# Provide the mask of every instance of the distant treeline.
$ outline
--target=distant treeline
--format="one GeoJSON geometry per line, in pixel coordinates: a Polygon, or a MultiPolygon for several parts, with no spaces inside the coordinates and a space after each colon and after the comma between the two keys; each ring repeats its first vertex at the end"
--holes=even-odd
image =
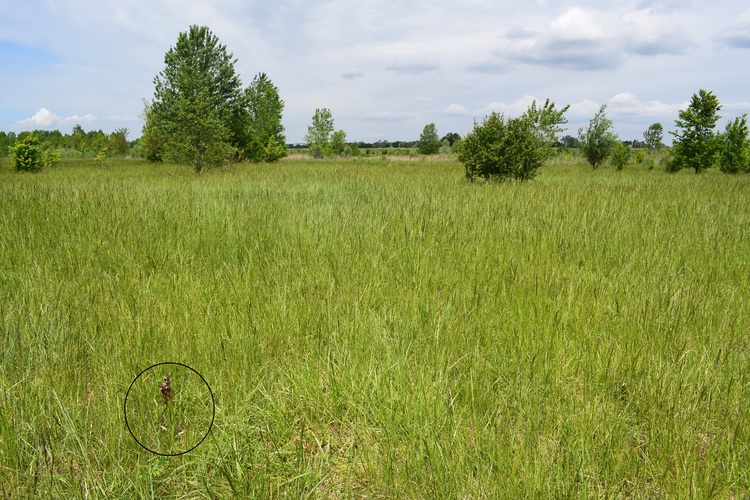
{"type": "Polygon", "coordinates": [[[108,135],[101,130],[85,132],[80,125],[76,125],[70,134],[64,134],[57,130],[42,130],[26,131],[18,133],[0,131],[0,157],[5,157],[9,155],[9,149],[30,135],[37,138],[42,148],[56,150],[63,152],[77,153],[83,155],[90,153],[98,154],[104,152],[109,155],[120,156],[134,154],[134,149],[137,149],[138,140],[134,141],[128,141],[129,130],[121,127],[108,135]]]}
{"type": "MultiPolygon", "coordinates": [[[[80,125],[76,125],[70,134],[64,134],[57,130],[42,130],[26,131],[18,133],[0,131],[0,157],[8,157],[10,148],[19,141],[30,135],[37,137],[44,148],[66,151],[83,155],[87,153],[97,154],[103,151],[112,156],[140,156],[139,145],[140,139],[128,141],[129,130],[125,128],[117,129],[109,135],[100,130],[86,132],[80,125]]],[[[419,141],[394,141],[380,140],[373,142],[366,142],[362,141],[354,143],[359,149],[411,149],[419,146],[419,141]]],[[[557,143],[558,147],[577,148],[581,145],[579,139],[570,135],[566,135],[557,143]]],[[[443,137],[440,141],[451,146],[460,139],[460,135],[456,133],[450,133],[443,137]]],[[[646,147],[645,141],[634,140],[622,142],[636,149],[646,147]]],[[[309,146],[304,143],[288,144],[288,149],[305,149],[309,146]]]]}
{"type": "MultiPolygon", "coordinates": [[[[354,143],[361,149],[378,149],[401,148],[408,149],[418,147],[420,141],[393,141],[381,140],[372,143],[364,142],[358,142],[354,143]]],[[[556,144],[557,147],[563,147],[573,149],[580,147],[580,140],[576,137],[569,135],[565,135],[556,144]]],[[[627,140],[622,143],[636,149],[645,148],[647,144],[643,141],[637,140],[627,140]]],[[[452,133],[442,137],[441,142],[448,142],[449,147],[453,145],[455,141],[462,137],[456,133],[452,133]]],[[[309,146],[304,143],[288,144],[289,149],[305,149],[309,146]]]]}
{"type": "MultiPolygon", "coordinates": [[[[376,149],[399,148],[404,148],[408,149],[419,146],[419,141],[394,141],[392,142],[384,140],[371,143],[365,142],[353,142],[359,149],[376,149]]],[[[310,146],[305,143],[297,143],[295,144],[289,144],[287,148],[294,149],[306,149],[310,146]]]]}

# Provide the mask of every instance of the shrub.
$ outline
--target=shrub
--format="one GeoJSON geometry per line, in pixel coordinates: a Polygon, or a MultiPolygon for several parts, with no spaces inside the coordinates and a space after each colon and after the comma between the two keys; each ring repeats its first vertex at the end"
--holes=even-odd
{"type": "Polygon", "coordinates": [[[631,148],[627,145],[622,142],[618,141],[614,146],[612,150],[611,157],[611,163],[615,166],[617,170],[622,170],[626,166],[629,159],[631,155],[631,148]]]}
{"type": "Polygon", "coordinates": [[[587,160],[591,165],[593,169],[597,169],[612,153],[618,141],[616,134],[612,130],[613,122],[606,117],[606,104],[604,104],[590,122],[588,127],[579,129],[580,148],[587,160]]]}
{"type": "Polygon", "coordinates": [[[750,172],[750,139],[747,120],[747,115],[745,114],[726,125],[725,133],[720,136],[721,148],[719,159],[720,170],[725,173],[750,172]]]}
{"type": "Polygon", "coordinates": [[[647,157],[646,153],[642,150],[639,149],[636,153],[635,152],[634,159],[635,163],[640,165],[647,161],[647,157]]]}
{"type": "Polygon", "coordinates": [[[58,163],[60,159],[60,153],[56,151],[48,151],[41,148],[39,140],[36,136],[30,135],[20,140],[16,145],[9,148],[16,170],[21,171],[39,171],[46,167],[51,167],[58,163]]]}
{"type": "Polygon", "coordinates": [[[554,145],[556,141],[556,134],[562,129],[558,126],[567,122],[563,115],[567,111],[568,105],[561,110],[556,110],[553,102],[547,100],[542,108],[537,108],[535,101],[521,117],[506,119],[502,114],[494,113],[485,118],[481,124],[475,124],[474,128],[462,142],[458,150],[458,158],[465,166],[467,178],[472,181],[478,177],[500,181],[508,179],[525,180],[533,179],[543,163],[554,155],[554,145]]]}

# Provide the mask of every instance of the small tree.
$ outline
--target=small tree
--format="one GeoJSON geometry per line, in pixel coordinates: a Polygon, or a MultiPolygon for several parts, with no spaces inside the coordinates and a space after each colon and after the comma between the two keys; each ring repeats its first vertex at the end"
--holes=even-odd
{"type": "Polygon", "coordinates": [[[143,99],[144,110],[141,117],[144,121],[144,125],[142,131],[142,135],[138,143],[140,156],[152,162],[160,162],[164,161],[165,139],[163,136],[163,131],[158,127],[156,122],[157,118],[151,111],[151,104],[148,100],[143,99]]]}
{"type": "Polygon", "coordinates": [[[37,172],[46,167],[52,167],[59,161],[60,157],[59,152],[55,151],[42,150],[39,139],[34,135],[28,135],[9,148],[10,153],[17,171],[37,172]]]}
{"type": "Polygon", "coordinates": [[[458,158],[465,166],[467,179],[472,180],[478,177],[490,180],[514,179],[523,181],[532,179],[545,161],[554,155],[554,146],[557,141],[557,135],[561,130],[560,125],[567,123],[564,114],[569,106],[557,111],[553,102],[547,100],[542,108],[538,108],[535,101],[521,117],[506,119],[502,114],[494,113],[485,118],[481,124],[475,123],[474,128],[460,144],[458,151],[458,158]]]}
{"type": "Polygon", "coordinates": [[[11,132],[7,133],[0,131],[0,157],[8,156],[10,149],[16,142],[16,137],[15,133],[11,132]]]}
{"type": "Polygon", "coordinates": [[[701,89],[698,93],[693,95],[688,109],[679,111],[679,119],[675,121],[678,131],[669,133],[675,136],[672,149],[673,159],[668,170],[674,172],[690,167],[694,168],[696,175],[714,164],[719,145],[714,129],[719,118],[718,110],[722,109],[718,99],[712,92],[701,89]]]}
{"type": "Polygon", "coordinates": [[[436,127],[434,123],[431,123],[425,126],[420,136],[418,149],[420,154],[428,155],[437,154],[439,151],[442,144],[439,138],[436,127]]]}
{"type": "Polygon", "coordinates": [[[618,170],[623,170],[630,158],[632,151],[630,146],[621,141],[617,141],[612,149],[611,159],[612,163],[616,168],[618,170]]]}
{"type": "Polygon", "coordinates": [[[124,155],[128,152],[129,146],[127,139],[129,132],[128,128],[117,128],[109,137],[109,146],[106,147],[111,150],[115,154],[124,155]]]}
{"type": "Polygon", "coordinates": [[[445,143],[447,140],[449,147],[453,147],[454,143],[462,138],[461,137],[458,133],[457,133],[454,132],[446,134],[441,140],[441,143],[445,143]]]}
{"type": "Polygon", "coordinates": [[[308,128],[308,134],[304,137],[309,147],[309,151],[313,158],[323,158],[332,154],[331,141],[331,136],[334,130],[334,123],[331,111],[328,108],[316,109],[312,119],[312,123],[308,128]]]}
{"type": "Polygon", "coordinates": [[[593,169],[597,169],[611,154],[618,141],[617,135],[612,131],[613,122],[606,117],[606,104],[604,104],[592,119],[586,129],[582,128],[578,131],[581,150],[593,169]]]}
{"type": "Polygon", "coordinates": [[[346,154],[349,149],[346,140],[346,133],[342,130],[338,130],[333,133],[331,140],[331,149],[333,153],[338,156],[342,156],[346,154]]]}
{"type": "Polygon", "coordinates": [[[739,117],[737,117],[726,125],[725,133],[721,135],[721,151],[719,157],[719,166],[721,171],[727,173],[750,172],[750,138],[747,120],[747,113],[739,117]]]}
{"type": "Polygon", "coordinates": [[[257,162],[263,161],[270,162],[276,161],[287,155],[286,144],[286,139],[281,121],[284,108],[284,101],[280,99],[278,91],[265,73],[259,73],[254,79],[250,86],[245,90],[246,110],[245,121],[240,119],[237,126],[245,129],[239,132],[243,137],[241,144],[248,159],[257,162]]]}
{"type": "Polygon", "coordinates": [[[650,125],[648,129],[643,134],[646,147],[649,151],[657,151],[663,147],[663,126],[659,123],[655,123],[650,125]]]}

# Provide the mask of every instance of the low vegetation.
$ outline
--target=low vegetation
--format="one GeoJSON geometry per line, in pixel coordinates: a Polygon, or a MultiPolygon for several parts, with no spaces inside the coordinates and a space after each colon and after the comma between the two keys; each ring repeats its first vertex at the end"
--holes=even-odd
{"type": "MultiPolygon", "coordinates": [[[[6,498],[215,498],[302,497],[441,498],[597,497],[742,498],[750,494],[750,350],[747,333],[750,329],[750,176],[667,174],[641,166],[593,171],[581,159],[556,159],[541,168],[534,182],[477,185],[464,181],[464,167],[455,161],[393,162],[283,160],[275,164],[235,164],[194,174],[191,167],[112,159],[108,165],[63,158],[58,167],[33,175],[16,175],[9,159],[0,160],[0,496],[6,498]],[[123,402],[130,383],[147,367],[163,361],[183,362],[203,374],[216,399],[215,423],[204,443],[190,453],[171,458],[152,455],[137,444],[124,425],[123,402]]],[[[197,416],[176,403],[184,399],[180,376],[170,373],[177,425],[164,418],[163,373],[156,371],[143,399],[156,429],[178,437],[197,416]]]]}

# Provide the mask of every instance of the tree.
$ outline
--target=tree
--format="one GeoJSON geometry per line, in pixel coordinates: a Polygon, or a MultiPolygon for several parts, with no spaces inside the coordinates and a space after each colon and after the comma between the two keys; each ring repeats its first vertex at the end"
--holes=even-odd
{"type": "Polygon", "coordinates": [[[271,162],[276,161],[287,155],[286,144],[286,139],[281,121],[284,108],[284,101],[280,99],[278,91],[265,73],[261,73],[256,76],[251,84],[245,91],[246,107],[245,122],[240,118],[235,126],[238,130],[237,134],[243,137],[240,146],[243,147],[245,156],[252,161],[258,162],[262,161],[271,162]]]}
{"type": "Polygon", "coordinates": [[[668,170],[674,172],[690,167],[694,168],[696,174],[700,173],[713,165],[719,145],[714,129],[719,118],[718,110],[722,109],[718,99],[712,92],[701,89],[698,93],[693,95],[688,109],[679,111],[679,119],[674,121],[679,131],[669,132],[675,137],[672,149],[673,159],[668,170]]]}
{"type": "Polygon", "coordinates": [[[129,131],[127,128],[117,128],[109,137],[109,142],[108,149],[112,150],[114,154],[124,155],[128,152],[129,144],[127,138],[129,131]]]}
{"type": "Polygon", "coordinates": [[[165,69],[154,78],[155,89],[153,102],[146,108],[147,118],[142,135],[155,134],[161,144],[161,159],[171,162],[187,162],[193,165],[197,173],[205,166],[223,163],[237,153],[242,139],[241,134],[244,127],[242,119],[245,101],[239,76],[235,73],[233,57],[207,27],[192,25],[187,32],[179,34],[177,42],[165,55],[165,69]]]}
{"type": "Polygon", "coordinates": [[[88,149],[87,144],[87,137],[85,132],[80,124],[76,124],[73,128],[70,136],[69,143],[71,148],[82,153],[88,149]]]}
{"type": "Polygon", "coordinates": [[[502,114],[494,113],[485,118],[481,124],[475,123],[474,128],[462,142],[458,152],[458,158],[465,166],[467,178],[472,181],[477,177],[500,181],[508,179],[529,180],[533,178],[543,163],[554,155],[554,146],[557,141],[557,134],[563,129],[559,126],[567,122],[563,114],[570,108],[566,105],[562,110],[555,109],[555,104],[548,99],[542,108],[538,108],[535,100],[524,114],[519,117],[506,119],[502,114]]]}
{"type": "Polygon", "coordinates": [[[418,149],[420,154],[430,155],[438,153],[442,144],[439,138],[436,127],[434,123],[431,123],[425,126],[420,136],[418,149]]]}
{"type": "Polygon", "coordinates": [[[589,122],[588,129],[581,128],[578,132],[581,150],[593,169],[597,169],[611,154],[618,140],[617,136],[612,130],[613,122],[606,117],[606,104],[604,104],[596,114],[589,122]]]}
{"type": "Polygon", "coordinates": [[[338,156],[344,155],[347,151],[346,134],[344,130],[339,130],[334,132],[331,139],[331,149],[333,153],[338,156]]]}
{"type": "Polygon", "coordinates": [[[316,109],[312,119],[312,123],[308,128],[308,134],[304,137],[308,144],[310,153],[313,157],[318,159],[323,158],[332,154],[331,143],[331,135],[334,129],[334,124],[331,111],[328,108],[316,109]]]}
{"type": "Polygon", "coordinates": [[[454,133],[449,133],[444,136],[440,141],[442,142],[440,143],[445,143],[447,141],[449,146],[452,147],[456,141],[460,141],[461,137],[458,133],[452,132],[454,133]]]}
{"type": "Polygon", "coordinates": [[[663,147],[663,126],[659,123],[655,123],[650,125],[648,129],[643,133],[646,148],[651,151],[656,151],[663,147]]]}
{"type": "Polygon", "coordinates": [[[157,125],[155,121],[155,116],[151,111],[151,104],[148,100],[143,99],[144,110],[141,116],[144,121],[144,125],[142,131],[142,135],[139,141],[140,155],[150,161],[155,162],[160,162],[164,161],[165,138],[163,137],[161,129],[157,125]]]}
{"type": "Polygon", "coordinates": [[[9,153],[9,148],[16,144],[16,136],[14,132],[6,133],[0,130],[0,157],[6,157],[9,153]]]}
{"type": "Polygon", "coordinates": [[[580,143],[579,139],[570,135],[564,135],[560,141],[563,146],[567,148],[578,148],[580,144],[580,143]]]}
{"type": "Polygon", "coordinates": [[[747,113],[739,117],[737,117],[726,125],[725,133],[721,135],[721,151],[719,155],[719,167],[722,172],[727,173],[750,172],[750,138],[747,120],[747,113]]]}
{"type": "Polygon", "coordinates": [[[626,142],[618,141],[613,145],[611,156],[611,160],[613,164],[617,170],[622,170],[626,165],[630,158],[632,151],[630,146],[626,142]]]}

